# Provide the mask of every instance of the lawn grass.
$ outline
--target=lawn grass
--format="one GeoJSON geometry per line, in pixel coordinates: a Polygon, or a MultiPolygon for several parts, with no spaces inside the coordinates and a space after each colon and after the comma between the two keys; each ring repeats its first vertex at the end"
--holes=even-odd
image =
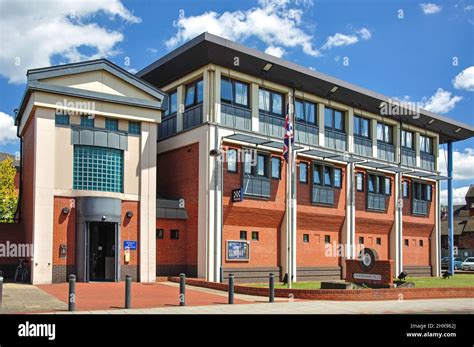
{"type": "MultiPolygon", "coordinates": [[[[415,288],[423,288],[446,287],[474,287],[474,274],[458,274],[448,279],[432,277],[408,277],[405,281],[414,282],[415,284],[415,288]]],[[[321,283],[320,281],[315,281],[311,282],[297,282],[292,284],[292,288],[297,289],[320,289],[321,283]]],[[[261,287],[265,288],[268,287],[268,283],[258,283],[254,284],[247,284],[245,285],[256,287],[261,287]]],[[[288,287],[281,282],[278,283],[275,283],[275,288],[279,289],[288,287]]]]}

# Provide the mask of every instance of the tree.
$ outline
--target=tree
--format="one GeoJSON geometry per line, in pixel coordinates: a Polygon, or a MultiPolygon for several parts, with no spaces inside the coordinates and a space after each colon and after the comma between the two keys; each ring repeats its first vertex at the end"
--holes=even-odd
{"type": "Polygon", "coordinates": [[[18,199],[15,193],[15,186],[14,182],[15,180],[16,170],[13,164],[13,161],[10,157],[0,162],[0,222],[7,223],[12,223],[18,200],[18,199]]]}

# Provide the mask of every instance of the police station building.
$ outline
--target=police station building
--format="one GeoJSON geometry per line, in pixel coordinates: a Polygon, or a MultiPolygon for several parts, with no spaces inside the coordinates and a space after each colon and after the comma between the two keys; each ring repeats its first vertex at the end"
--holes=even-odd
{"type": "Polygon", "coordinates": [[[27,87],[16,117],[21,144],[21,206],[17,213],[19,230],[25,241],[34,244],[34,254],[29,264],[32,284],[65,282],[70,274],[76,274],[79,281],[121,281],[127,275],[140,282],[154,282],[157,276],[185,275],[223,282],[232,272],[238,282],[263,282],[271,272],[282,278],[290,265],[295,281],[345,278],[345,259],[358,257],[355,246],[350,252],[332,252],[340,245],[362,245],[375,251],[379,259],[393,261],[395,275],[404,270],[410,275],[440,275],[440,182],[438,150],[440,145],[447,143],[452,160],[452,143],[472,137],[474,128],[421,109],[419,114],[400,114],[387,97],[210,34],[204,33],[133,75],[105,59],[29,70],[27,87]],[[286,163],[282,153],[288,103],[294,103],[294,129],[296,157],[296,173],[292,184],[296,202],[294,208],[288,209],[286,163]],[[287,235],[288,219],[293,222],[292,235],[287,235]],[[289,241],[293,251],[288,253],[289,241]]]}

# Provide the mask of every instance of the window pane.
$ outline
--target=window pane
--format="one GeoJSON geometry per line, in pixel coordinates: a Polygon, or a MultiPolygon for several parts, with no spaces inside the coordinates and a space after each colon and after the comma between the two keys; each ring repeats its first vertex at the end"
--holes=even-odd
{"type": "Polygon", "coordinates": [[[118,130],[118,120],[114,119],[112,119],[106,118],[105,123],[105,127],[107,130],[116,131],[118,130]]]}
{"type": "Polygon", "coordinates": [[[431,187],[432,186],[428,185],[426,187],[426,199],[427,201],[431,201],[432,200],[431,197],[431,187]]]}
{"type": "Polygon", "coordinates": [[[280,178],[280,159],[275,157],[272,157],[272,178],[280,178]]]}
{"type": "Polygon", "coordinates": [[[369,177],[368,184],[369,184],[368,188],[369,192],[370,192],[374,193],[375,191],[375,176],[371,175],[369,175],[369,177]]]}
{"type": "Polygon", "coordinates": [[[257,165],[258,165],[257,169],[257,174],[260,176],[265,176],[265,156],[261,155],[258,155],[258,161],[257,165]]]}
{"type": "Polygon", "coordinates": [[[384,194],[384,179],[385,181],[384,177],[380,176],[378,176],[377,191],[378,194],[384,194]]]}
{"type": "Polygon", "coordinates": [[[69,120],[69,115],[67,114],[56,114],[55,117],[55,124],[58,125],[69,125],[70,121],[69,120]]]}
{"type": "Polygon", "coordinates": [[[259,109],[262,110],[266,111],[270,111],[270,95],[269,91],[259,89],[259,109]]]}
{"type": "Polygon", "coordinates": [[[232,171],[233,172],[237,171],[237,150],[233,149],[231,149],[228,151],[227,158],[227,167],[228,171],[232,171]]]}
{"type": "Polygon", "coordinates": [[[176,113],[177,111],[177,92],[175,92],[170,95],[170,104],[169,111],[170,109],[170,114],[176,113]]]}
{"type": "Polygon", "coordinates": [[[331,168],[327,167],[324,167],[324,184],[327,186],[332,186],[331,168]]]}
{"type": "Polygon", "coordinates": [[[390,195],[391,193],[391,182],[390,178],[385,178],[385,193],[386,195],[390,195]]]}
{"type": "Polygon", "coordinates": [[[432,138],[427,137],[426,140],[426,152],[432,154],[432,138]]]}
{"type": "Polygon", "coordinates": [[[332,128],[333,126],[333,110],[330,108],[325,108],[325,127],[328,128],[332,128]]]}
{"type": "Polygon", "coordinates": [[[278,114],[282,115],[282,97],[281,95],[276,93],[272,93],[272,112],[278,114]]]}
{"type": "Polygon", "coordinates": [[[236,98],[235,102],[241,105],[248,106],[248,85],[239,82],[235,82],[236,94],[236,98]]]}
{"type": "Polygon", "coordinates": [[[413,147],[413,133],[409,132],[407,132],[406,135],[406,147],[407,147],[412,149],[413,147]]]}
{"type": "Polygon", "coordinates": [[[369,120],[365,119],[362,119],[361,124],[361,135],[365,137],[369,137],[369,120]]]}
{"type": "Polygon", "coordinates": [[[135,122],[129,121],[129,133],[134,134],[140,134],[141,132],[141,126],[140,122],[135,122]]]}
{"type": "Polygon", "coordinates": [[[420,136],[420,150],[424,152],[426,152],[426,138],[424,136],[420,136]]]}
{"type": "Polygon", "coordinates": [[[203,100],[203,82],[202,80],[197,83],[197,103],[201,103],[203,100]]]}
{"type": "Polygon", "coordinates": [[[384,141],[388,143],[392,143],[392,135],[391,126],[385,125],[384,126],[384,141]]]}
{"type": "Polygon", "coordinates": [[[316,111],[315,104],[307,102],[306,104],[305,102],[305,108],[306,112],[305,117],[306,115],[306,121],[313,124],[316,124],[316,114],[315,109],[316,111]]]}
{"type": "Polygon", "coordinates": [[[377,123],[377,140],[382,141],[384,140],[383,128],[383,124],[379,123],[377,123]]]}
{"type": "Polygon", "coordinates": [[[334,128],[338,130],[343,130],[344,126],[343,121],[344,121],[343,117],[343,113],[339,111],[335,111],[334,116],[334,124],[335,122],[334,128]]]}
{"type": "Polygon", "coordinates": [[[318,165],[314,165],[313,176],[313,183],[317,185],[321,185],[321,167],[318,165]]]}
{"type": "Polygon", "coordinates": [[[233,97],[231,81],[227,79],[222,78],[221,81],[221,99],[224,100],[231,102],[233,101],[233,97]]]}
{"type": "Polygon", "coordinates": [[[341,180],[342,173],[341,169],[334,169],[334,185],[335,187],[340,188],[342,183],[341,180]]]}
{"type": "Polygon", "coordinates": [[[360,117],[354,117],[354,135],[361,135],[360,122],[360,117]]]}
{"type": "Polygon", "coordinates": [[[404,198],[408,198],[409,193],[408,190],[408,183],[409,182],[405,181],[403,183],[403,196],[404,198]]]}
{"type": "Polygon", "coordinates": [[[300,163],[299,166],[299,178],[300,182],[306,183],[307,181],[307,164],[305,163],[300,163]]]}
{"type": "Polygon", "coordinates": [[[185,106],[190,106],[194,104],[195,86],[196,85],[191,85],[186,88],[186,93],[185,106]]]}
{"type": "Polygon", "coordinates": [[[81,126],[84,127],[94,127],[94,118],[91,117],[86,115],[82,115],[81,118],[81,126]]]}
{"type": "Polygon", "coordinates": [[[251,174],[251,169],[252,157],[251,153],[245,153],[244,156],[244,173],[247,174],[251,174]]]}
{"type": "Polygon", "coordinates": [[[304,122],[305,118],[304,111],[304,107],[303,102],[297,101],[295,103],[295,116],[297,120],[303,120],[304,122]]]}
{"type": "Polygon", "coordinates": [[[359,191],[363,191],[363,174],[361,173],[357,173],[356,189],[359,191]]]}

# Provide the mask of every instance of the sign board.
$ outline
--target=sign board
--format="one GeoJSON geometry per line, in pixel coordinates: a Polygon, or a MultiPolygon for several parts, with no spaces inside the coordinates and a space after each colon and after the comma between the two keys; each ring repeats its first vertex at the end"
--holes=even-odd
{"type": "Polygon", "coordinates": [[[353,278],[356,279],[368,280],[381,281],[382,279],[381,275],[375,274],[354,273],[353,273],[353,278]]]}
{"type": "Polygon", "coordinates": [[[228,261],[248,261],[249,259],[249,242],[247,241],[227,241],[227,253],[226,257],[228,261]]]}
{"type": "Polygon", "coordinates": [[[458,256],[459,252],[458,251],[458,247],[457,246],[453,246],[453,254],[454,256],[458,256]]]}
{"type": "Polygon", "coordinates": [[[243,195],[242,188],[237,188],[239,189],[233,189],[232,192],[232,202],[239,202],[243,201],[243,195]]]}
{"type": "Polygon", "coordinates": [[[123,247],[125,251],[126,249],[130,250],[136,250],[137,248],[137,241],[125,240],[124,239],[124,243],[123,247]]]}

